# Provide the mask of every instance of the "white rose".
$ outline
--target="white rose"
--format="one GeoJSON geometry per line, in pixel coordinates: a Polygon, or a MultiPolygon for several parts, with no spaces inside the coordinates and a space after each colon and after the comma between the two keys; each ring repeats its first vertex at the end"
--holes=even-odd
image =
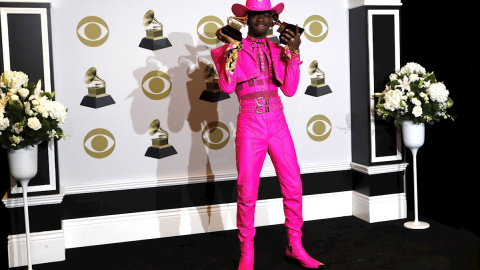
{"type": "Polygon", "coordinates": [[[411,103],[417,106],[420,106],[421,105],[421,101],[420,100],[416,98],[412,98],[411,102],[413,102],[411,103]]]}
{"type": "Polygon", "coordinates": [[[422,106],[415,106],[412,110],[412,114],[416,117],[420,117],[422,115],[423,111],[421,107],[422,106]]]}
{"type": "Polygon", "coordinates": [[[396,73],[392,73],[392,75],[391,73],[389,77],[390,81],[393,81],[397,79],[398,75],[396,73]]]}
{"type": "Polygon", "coordinates": [[[12,95],[11,94],[10,99],[14,101],[18,101],[19,99],[20,98],[16,95],[12,95]]]}
{"type": "Polygon", "coordinates": [[[30,118],[29,118],[27,122],[28,127],[29,127],[34,130],[39,130],[42,126],[38,118],[34,117],[30,118]]]}
{"type": "Polygon", "coordinates": [[[19,91],[18,89],[18,93],[22,98],[26,98],[29,95],[30,91],[28,89],[22,88],[19,91]]]}

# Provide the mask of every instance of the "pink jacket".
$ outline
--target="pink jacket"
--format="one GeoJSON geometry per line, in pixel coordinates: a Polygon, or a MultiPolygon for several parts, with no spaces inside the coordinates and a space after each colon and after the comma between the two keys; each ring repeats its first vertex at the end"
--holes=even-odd
{"type": "MultiPolygon", "coordinates": [[[[211,55],[219,75],[219,84],[220,88],[223,92],[230,93],[234,92],[237,84],[254,78],[258,77],[260,73],[258,64],[255,56],[250,46],[243,46],[243,49],[239,50],[234,72],[232,75],[225,69],[226,59],[226,50],[231,48],[230,44],[226,44],[213,50],[212,49],[211,55]]],[[[274,74],[276,79],[281,84],[280,88],[285,95],[291,97],[296,93],[299,82],[300,74],[300,60],[296,58],[289,59],[286,55],[286,50],[283,46],[273,42],[267,38],[267,44],[271,52],[274,74]]],[[[249,43],[244,38],[242,42],[244,44],[249,43]]]]}

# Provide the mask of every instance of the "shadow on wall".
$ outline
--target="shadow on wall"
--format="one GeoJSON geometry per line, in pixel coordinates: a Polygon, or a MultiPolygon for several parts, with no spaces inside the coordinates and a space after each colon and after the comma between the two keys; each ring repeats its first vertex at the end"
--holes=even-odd
{"type": "MultiPolygon", "coordinates": [[[[234,189],[227,194],[221,194],[215,180],[209,156],[210,149],[203,143],[202,135],[203,128],[209,123],[219,120],[218,103],[205,101],[199,99],[206,86],[203,71],[206,65],[199,60],[199,58],[210,59],[210,48],[200,42],[198,46],[190,46],[194,43],[191,34],[183,33],[172,33],[167,37],[172,44],[172,47],[152,51],[152,55],[146,59],[145,66],[137,69],[132,73],[138,82],[138,88],[134,89],[129,97],[133,99],[131,109],[131,117],[134,130],[138,134],[146,134],[152,119],[160,119],[161,127],[171,134],[171,138],[185,129],[190,133],[190,143],[188,155],[188,170],[189,184],[178,186],[181,190],[182,198],[177,198],[184,207],[197,206],[197,216],[191,218],[191,228],[198,228],[200,222],[204,231],[216,230],[225,228],[224,224],[217,224],[219,219],[215,217],[215,224],[211,225],[212,211],[212,205],[217,201],[224,201],[223,196],[231,198],[232,194],[236,194],[234,189]],[[142,89],[142,81],[145,74],[157,70],[164,71],[170,77],[173,86],[166,100],[155,100],[151,102],[145,102],[145,95],[142,89]],[[168,115],[161,115],[165,107],[161,108],[160,106],[168,106],[168,115]],[[201,192],[196,184],[202,185],[206,188],[201,192]],[[171,53],[173,48],[176,53],[171,53]],[[188,121],[188,127],[184,123],[188,121]]],[[[168,220],[168,224],[160,224],[160,228],[164,227],[176,228],[179,236],[181,228],[188,229],[179,217],[174,220],[168,220]]],[[[164,168],[159,161],[157,168],[157,179],[162,178],[164,168]]],[[[233,141],[226,145],[233,151],[233,141]]],[[[162,199],[157,197],[157,203],[161,203],[162,199]]],[[[156,209],[163,208],[158,204],[156,209]]],[[[178,153],[184,155],[188,153],[178,153]]]]}

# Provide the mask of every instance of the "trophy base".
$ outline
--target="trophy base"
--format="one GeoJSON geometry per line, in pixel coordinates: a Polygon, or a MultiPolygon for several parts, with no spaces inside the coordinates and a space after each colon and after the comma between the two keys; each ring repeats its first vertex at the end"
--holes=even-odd
{"type": "MultiPolygon", "coordinates": [[[[291,30],[294,33],[296,33],[296,25],[286,23],[282,23],[282,26],[276,31],[280,32],[279,39],[281,44],[282,44],[286,45],[287,43],[281,39],[281,37],[287,29],[291,30]]],[[[301,36],[304,31],[304,29],[300,27],[298,27],[299,31],[299,35],[301,36]]]]}
{"type": "Polygon", "coordinates": [[[240,31],[236,29],[229,25],[227,25],[221,29],[222,33],[236,40],[241,41],[242,39],[242,35],[240,31]]]}
{"type": "Polygon", "coordinates": [[[115,104],[115,102],[111,96],[107,94],[107,95],[102,96],[100,97],[84,96],[84,97],[81,102],[80,105],[92,108],[98,108],[110,105],[115,104]]]}
{"type": "Polygon", "coordinates": [[[172,45],[166,37],[158,39],[156,39],[142,38],[141,43],[140,41],[139,47],[144,48],[150,50],[155,50],[171,47],[172,45]]]}
{"type": "Polygon", "coordinates": [[[145,156],[154,158],[159,159],[176,154],[177,154],[177,152],[173,146],[169,145],[169,146],[159,148],[155,147],[149,147],[146,152],[145,155],[145,156]]]}
{"type": "Polygon", "coordinates": [[[306,95],[310,95],[316,97],[328,94],[332,92],[329,86],[327,85],[315,86],[309,85],[311,86],[308,86],[305,93],[306,95]]]}
{"type": "Polygon", "coordinates": [[[274,36],[268,36],[267,34],[267,38],[269,38],[272,42],[279,43],[280,43],[280,39],[279,41],[278,37],[274,36]]]}
{"type": "Polygon", "coordinates": [[[222,91],[221,90],[217,91],[204,90],[201,95],[199,99],[202,100],[210,102],[217,102],[226,99],[230,98],[230,96],[226,93],[222,91]]]}

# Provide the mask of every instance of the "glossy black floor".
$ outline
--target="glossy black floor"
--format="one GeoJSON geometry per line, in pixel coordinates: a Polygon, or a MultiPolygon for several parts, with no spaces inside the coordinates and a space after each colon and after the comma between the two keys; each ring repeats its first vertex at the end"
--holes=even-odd
{"type": "MultiPolygon", "coordinates": [[[[352,216],[304,222],[304,245],[310,255],[327,264],[325,269],[338,270],[356,269],[361,270],[373,269],[378,270],[476,270],[480,269],[480,238],[471,232],[464,229],[454,228],[420,216],[420,220],[430,222],[430,228],[419,230],[408,229],[403,226],[404,222],[414,220],[413,214],[409,213],[407,219],[375,223],[369,223],[352,216]]],[[[219,232],[108,245],[71,249],[66,249],[66,261],[33,266],[34,270],[74,270],[81,269],[98,270],[102,269],[121,270],[141,269],[156,270],[192,269],[218,270],[237,269],[239,252],[236,230],[219,232]]],[[[304,269],[294,262],[287,260],[284,255],[286,238],[283,224],[257,228],[255,247],[255,270],[290,269],[304,269]]],[[[25,266],[11,269],[26,269],[25,266]]]]}

